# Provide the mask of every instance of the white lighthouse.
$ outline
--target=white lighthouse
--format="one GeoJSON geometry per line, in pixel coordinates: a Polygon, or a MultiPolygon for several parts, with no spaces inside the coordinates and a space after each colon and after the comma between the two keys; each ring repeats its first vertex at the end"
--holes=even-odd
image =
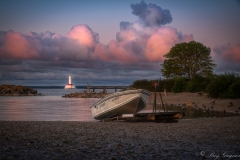
{"type": "Polygon", "coordinates": [[[71,76],[69,76],[69,81],[67,85],[66,85],[64,89],[76,89],[76,87],[72,84],[71,80],[71,76]]]}

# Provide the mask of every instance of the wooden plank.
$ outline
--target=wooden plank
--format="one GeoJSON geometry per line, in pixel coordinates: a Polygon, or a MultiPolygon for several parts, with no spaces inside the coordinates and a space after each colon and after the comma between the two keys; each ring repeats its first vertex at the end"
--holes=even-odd
{"type": "Polygon", "coordinates": [[[167,122],[172,120],[181,119],[183,118],[183,116],[181,112],[162,112],[160,113],[137,113],[133,115],[129,116],[119,116],[111,118],[106,118],[108,119],[101,120],[101,122],[107,122],[118,121],[135,122],[167,122]]]}

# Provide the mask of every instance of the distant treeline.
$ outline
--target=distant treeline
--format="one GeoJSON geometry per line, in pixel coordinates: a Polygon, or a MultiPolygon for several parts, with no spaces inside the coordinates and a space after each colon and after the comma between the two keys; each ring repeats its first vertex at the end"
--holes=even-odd
{"type": "Polygon", "coordinates": [[[135,81],[132,85],[132,87],[137,88],[145,89],[150,91],[154,91],[155,90],[154,85],[154,83],[159,81],[159,85],[157,89],[163,92],[165,88],[167,92],[172,92],[176,93],[185,92],[203,92],[207,93],[210,97],[215,98],[231,98],[233,99],[240,98],[240,76],[234,73],[224,73],[226,74],[216,75],[209,77],[195,76],[194,78],[190,79],[183,77],[179,77],[171,79],[165,79],[160,81],[158,80],[139,80],[135,81]]]}

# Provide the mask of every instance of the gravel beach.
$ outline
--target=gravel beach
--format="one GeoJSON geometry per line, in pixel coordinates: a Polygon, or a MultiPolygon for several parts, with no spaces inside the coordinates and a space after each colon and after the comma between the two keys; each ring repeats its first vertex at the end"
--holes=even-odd
{"type": "Polygon", "coordinates": [[[39,121],[0,121],[0,159],[97,159],[173,159],[240,159],[240,116],[235,117],[213,118],[185,119],[181,119],[176,123],[138,123],[116,122],[78,122],[56,121],[52,122],[46,121],[41,122],[39,121]]]}

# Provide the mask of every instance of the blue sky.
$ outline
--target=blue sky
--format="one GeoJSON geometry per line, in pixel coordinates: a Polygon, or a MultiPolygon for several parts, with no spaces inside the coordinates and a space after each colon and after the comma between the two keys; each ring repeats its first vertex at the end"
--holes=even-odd
{"type": "Polygon", "coordinates": [[[175,0],[166,1],[156,0],[147,0],[143,2],[134,0],[123,0],[119,1],[105,0],[91,0],[87,1],[65,0],[44,0],[40,1],[26,0],[2,0],[0,10],[0,84],[6,83],[26,85],[65,85],[68,79],[68,75],[72,75],[72,80],[75,85],[84,85],[87,83],[108,85],[129,85],[134,81],[140,79],[156,79],[161,76],[160,65],[163,61],[163,55],[167,53],[176,43],[193,40],[200,42],[212,49],[211,55],[217,66],[213,72],[217,73],[232,72],[239,73],[240,65],[240,40],[239,33],[240,23],[239,19],[240,11],[240,2],[236,0],[210,0],[212,1],[188,0],[179,1],[175,0]],[[132,13],[134,11],[131,5],[136,7],[135,12],[140,7],[146,5],[152,14],[143,18],[141,14],[137,15],[132,13]],[[168,19],[170,17],[162,17],[161,22],[157,23],[154,21],[163,13],[168,10],[172,20],[168,19]],[[120,22],[124,22],[129,26],[123,29],[123,23],[120,26],[120,22]],[[165,20],[169,21],[165,24],[161,23],[165,20]]]}

